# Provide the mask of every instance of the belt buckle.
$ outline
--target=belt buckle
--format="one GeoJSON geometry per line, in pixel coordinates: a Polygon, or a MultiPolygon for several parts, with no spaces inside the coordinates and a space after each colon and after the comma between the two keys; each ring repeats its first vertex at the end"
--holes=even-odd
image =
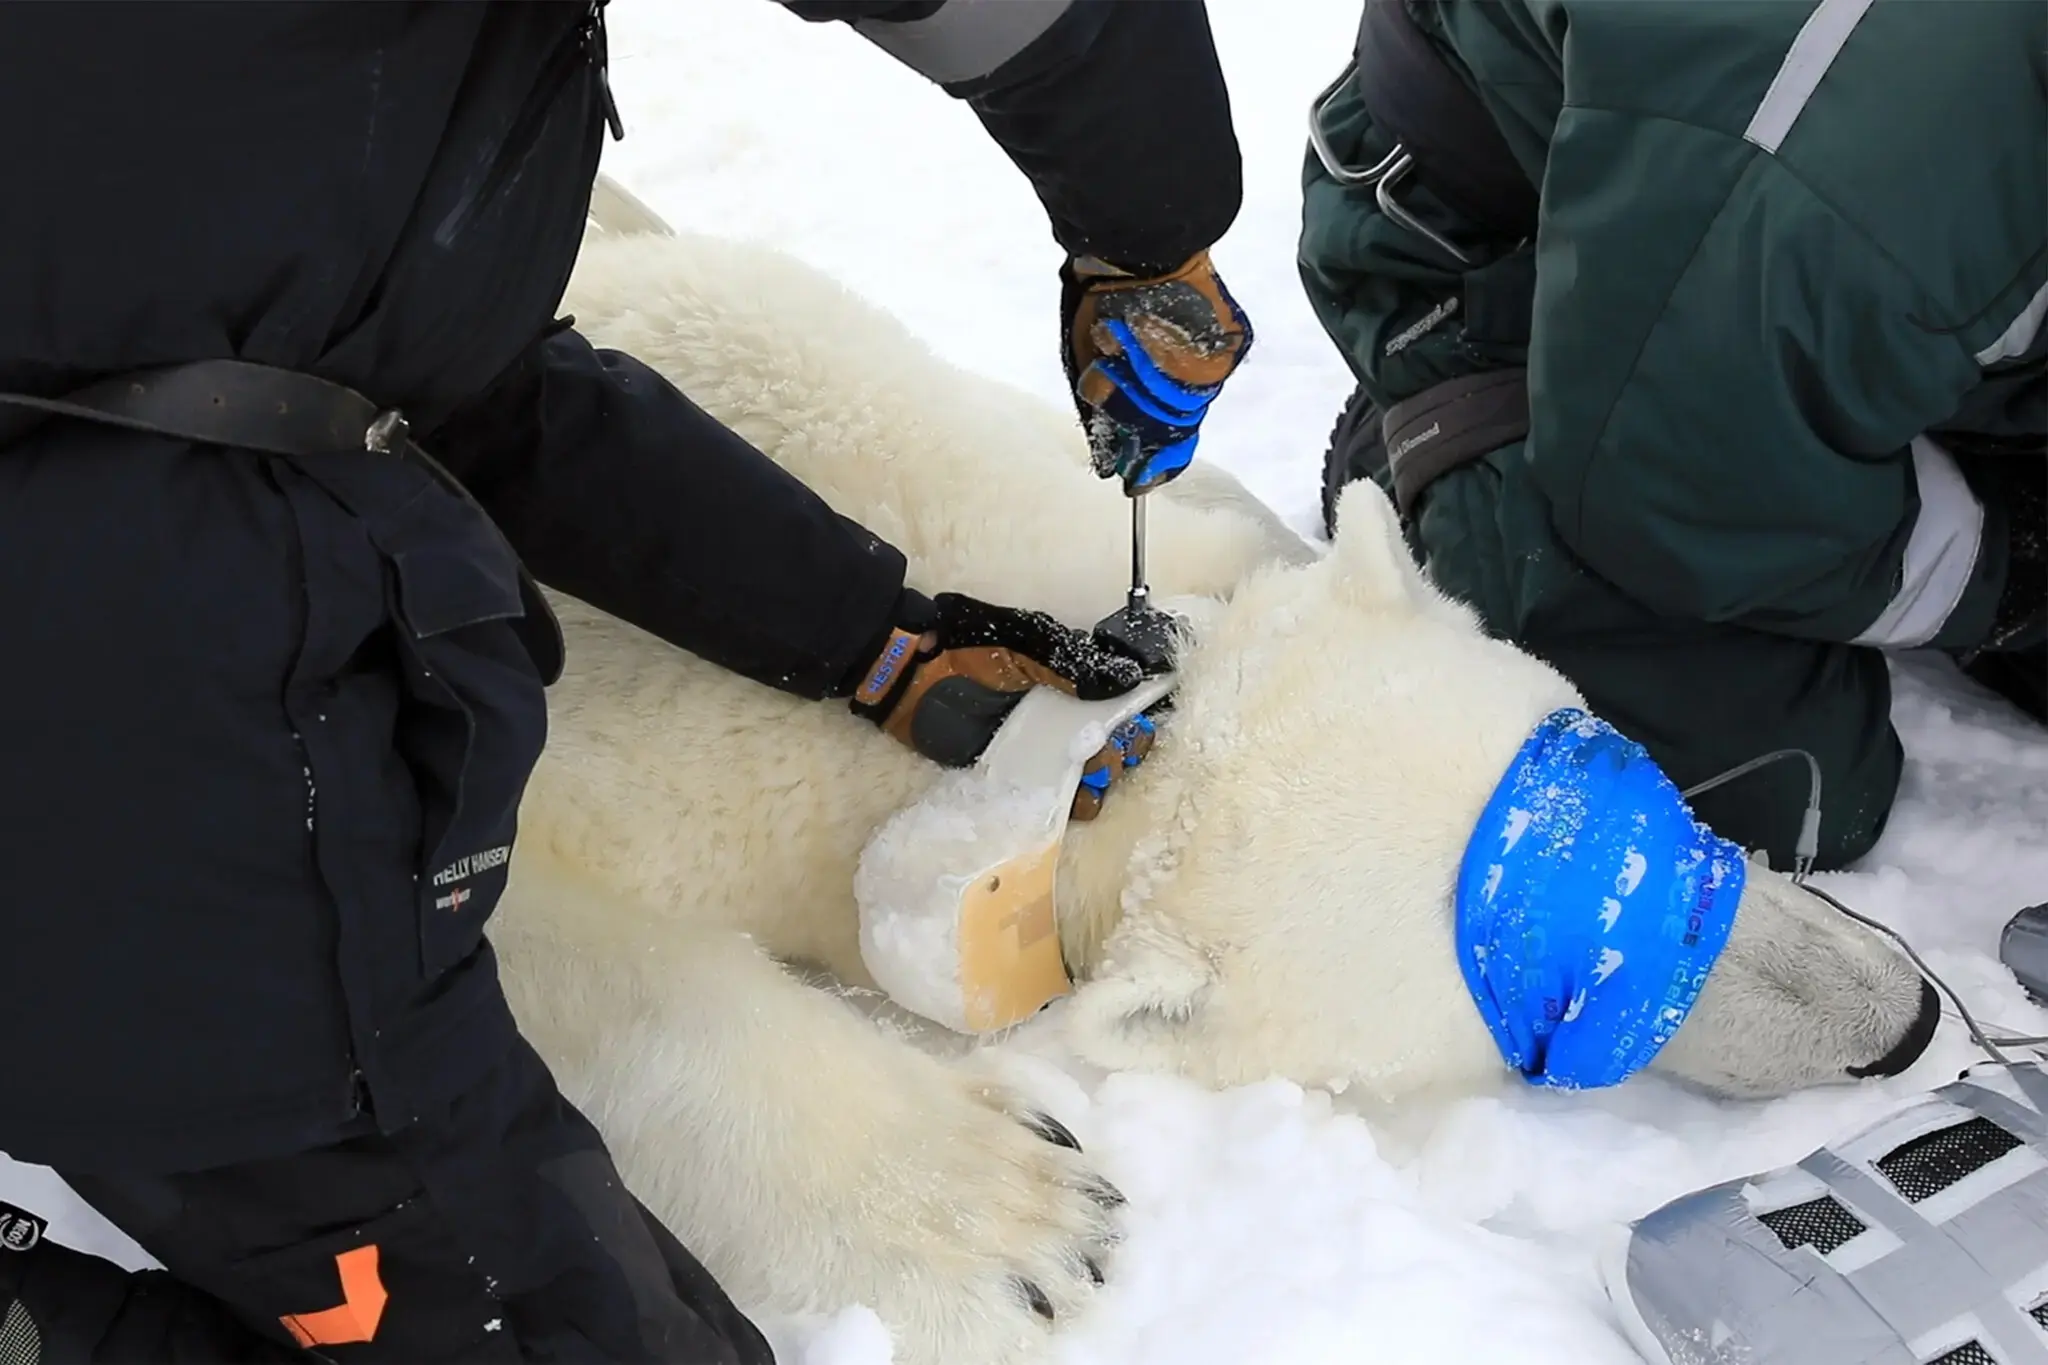
{"type": "Polygon", "coordinates": [[[409,438],[409,424],[399,410],[392,409],[380,413],[365,430],[363,441],[365,450],[372,453],[389,454],[409,438]]]}

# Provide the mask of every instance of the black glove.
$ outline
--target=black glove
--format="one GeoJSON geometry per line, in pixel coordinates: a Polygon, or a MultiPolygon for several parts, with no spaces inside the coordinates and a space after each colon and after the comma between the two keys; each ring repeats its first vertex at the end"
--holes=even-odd
{"type": "Polygon", "coordinates": [[[2039,438],[2003,438],[1958,432],[1935,432],[1935,438],[1950,452],[1979,502],[2005,519],[2005,586],[1999,593],[1985,638],[1956,653],[1965,664],[1989,653],[2038,650],[2048,638],[2048,458],[2043,457],[2039,438]]]}
{"type": "MultiPolygon", "coordinates": [[[[906,587],[890,625],[879,636],[867,662],[847,677],[838,694],[849,697],[849,708],[932,761],[954,768],[973,764],[1011,710],[1034,685],[1048,685],[1084,700],[1102,700],[1128,692],[1145,677],[1140,663],[1101,637],[1067,627],[1047,614],[999,606],[951,592],[929,598],[906,587]]],[[[1113,770],[1135,765],[1149,746],[1150,735],[1131,761],[1106,764],[1113,770]]]]}
{"type": "Polygon", "coordinates": [[[1985,504],[2002,508],[2008,528],[2006,577],[1987,636],[1971,648],[1952,652],[1965,674],[2009,700],[2036,719],[2048,724],[2048,462],[2032,451],[2002,451],[1983,438],[1957,441],[1957,460],[1985,504]]]}
{"type": "MultiPolygon", "coordinates": [[[[2006,454],[1985,456],[1963,466],[1981,500],[2002,506],[2008,530],[2006,579],[1988,636],[1977,648],[1988,651],[2037,649],[2048,635],[2048,461],[2035,454],[2006,454]]],[[[1957,442],[1967,454],[1956,456],[1960,464],[1972,453],[1967,445],[1957,442]]]]}

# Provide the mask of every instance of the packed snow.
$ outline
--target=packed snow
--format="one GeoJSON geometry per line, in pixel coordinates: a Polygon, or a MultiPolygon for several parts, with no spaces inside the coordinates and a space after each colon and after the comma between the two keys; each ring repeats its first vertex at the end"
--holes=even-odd
{"type": "MultiPolygon", "coordinates": [[[[1217,1094],[1168,1077],[1096,1074],[1061,1057],[1038,1022],[1002,1043],[1129,1201],[1127,1234],[1097,1308],[1058,1337],[1057,1365],[1639,1365],[1594,1277],[1595,1255],[1614,1228],[1695,1187],[1783,1165],[1957,1074],[1976,1055],[1954,1019],[1909,1075],[1753,1104],[1715,1102],[1652,1077],[1596,1093],[1542,1093],[1505,1076],[1493,1092],[1391,1114],[1356,1111],[1345,1098],[1274,1081],[1217,1094]]],[[[766,239],[812,261],[891,309],[948,358],[1063,400],[1056,346],[1057,256],[1035,197],[966,111],[842,27],[808,25],[755,3],[614,6],[609,12],[614,84],[628,139],[607,147],[605,168],[678,227],[766,239]]],[[[1896,711],[1910,756],[1901,803],[1884,842],[1858,871],[1819,879],[1834,894],[1908,935],[1988,1025],[2048,1034],[2048,1012],[2031,1006],[1996,956],[1999,929],[2018,908],[2048,897],[2048,735],[1935,659],[1903,662],[1896,711]]],[[[1302,299],[1293,264],[1305,109],[1345,60],[1358,0],[1210,0],[1246,159],[1244,211],[1214,257],[1257,328],[1256,348],[1209,418],[1199,456],[1229,468],[1305,533],[1316,526],[1320,451],[1350,378],[1302,299]]],[[[853,1304],[832,1315],[765,1322],[786,1365],[888,1365],[888,1336],[872,1313],[853,1304]]],[[[0,1197],[53,1216],[52,1236],[141,1265],[139,1252],[96,1220],[45,1170],[0,1165],[0,1197]]]]}

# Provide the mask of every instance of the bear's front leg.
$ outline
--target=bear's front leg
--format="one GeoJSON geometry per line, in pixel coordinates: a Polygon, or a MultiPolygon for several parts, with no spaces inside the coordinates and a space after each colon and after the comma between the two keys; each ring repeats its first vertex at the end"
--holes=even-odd
{"type": "Polygon", "coordinates": [[[1122,1197],[1089,1166],[1064,1128],[1007,1092],[975,1062],[948,1064],[884,1033],[840,998],[802,984],[740,933],[663,925],[655,942],[618,943],[605,934],[621,922],[599,905],[544,908],[529,889],[494,936],[519,1022],[570,1098],[601,1128],[628,1183],[750,1313],[829,1313],[855,1303],[872,1307],[894,1335],[897,1365],[1018,1365],[1047,1358],[1054,1329],[1088,1305],[1116,1235],[1112,1215],[1122,1197]]]}

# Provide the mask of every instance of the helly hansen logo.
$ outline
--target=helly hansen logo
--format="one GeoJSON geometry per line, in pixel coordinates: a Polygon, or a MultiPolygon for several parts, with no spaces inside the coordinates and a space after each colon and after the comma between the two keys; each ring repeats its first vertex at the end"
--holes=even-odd
{"type": "Polygon", "coordinates": [[[0,1203],[0,1247],[11,1251],[26,1252],[38,1245],[47,1229],[47,1222],[9,1204],[0,1203]]]}
{"type": "Polygon", "coordinates": [[[510,845],[502,845],[465,856],[434,874],[431,880],[434,886],[447,886],[498,867],[508,862],[511,850],[510,845]]]}
{"type": "Polygon", "coordinates": [[[466,888],[458,888],[436,898],[434,904],[437,909],[456,911],[473,896],[472,890],[466,888]]]}

